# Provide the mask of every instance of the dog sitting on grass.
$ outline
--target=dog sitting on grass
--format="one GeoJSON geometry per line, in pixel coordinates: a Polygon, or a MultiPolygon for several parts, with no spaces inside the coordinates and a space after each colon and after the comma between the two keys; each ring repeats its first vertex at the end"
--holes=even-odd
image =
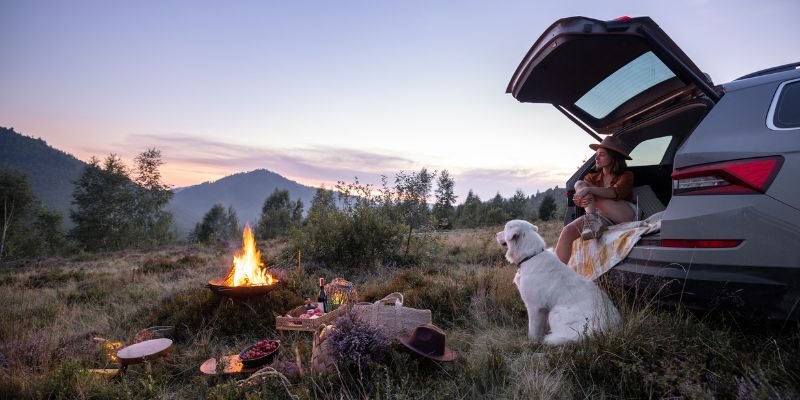
{"type": "Polygon", "coordinates": [[[605,293],[593,282],[585,279],[559,260],[554,253],[545,249],[545,242],[539,234],[536,226],[524,220],[512,220],[507,223],[504,230],[497,233],[496,238],[499,244],[507,248],[506,259],[518,267],[514,280],[528,313],[528,336],[531,341],[556,346],[578,341],[587,335],[615,330],[620,325],[620,316],[618,311],[605,293]],[[545,335],[548,325],[551,332],[545,335]]]}

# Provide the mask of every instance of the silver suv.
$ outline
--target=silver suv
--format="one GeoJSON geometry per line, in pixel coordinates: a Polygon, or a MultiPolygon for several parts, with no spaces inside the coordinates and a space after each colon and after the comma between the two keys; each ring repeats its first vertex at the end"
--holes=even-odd
{"type": "MultiPolygon", "coordinates": [[[[623,262],[606,274],[610,280],[627,288],[652,288],[663,302],[679,301],[687,306],[708,309],[732,309],[755,317],[800,320],[800,71],[797,63],[756,72],[725,84],[715,85],[649,17],[601,21],[580,16],[557,20],[536,41],[515,72],[506,90],[521,102],[550,103],[599,142],[602,135],[615,135],[630,147],[636,189],[645,188],[664,208],[661,232],[643,238],[623,262]]],[[[593,156],[567,182],[569,201],[565,224],[583,213],[572,203],[573,186],[594,166],[593,156]]]]}

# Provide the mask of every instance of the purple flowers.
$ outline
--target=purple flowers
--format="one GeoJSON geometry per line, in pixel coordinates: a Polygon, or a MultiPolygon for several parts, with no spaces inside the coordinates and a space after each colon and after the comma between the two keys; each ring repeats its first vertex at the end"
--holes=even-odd
{"type": "Polygon", "coordinates": [[[335,320],[335,328],[327,338],[336,356],[337,363],[343,366],[353,366],[360,369],[367,366],[369,362],[376,361],[387,349],[391,343],[391,339],[379,328],[359,318],[357,313],[350,311],[335,320]]]}

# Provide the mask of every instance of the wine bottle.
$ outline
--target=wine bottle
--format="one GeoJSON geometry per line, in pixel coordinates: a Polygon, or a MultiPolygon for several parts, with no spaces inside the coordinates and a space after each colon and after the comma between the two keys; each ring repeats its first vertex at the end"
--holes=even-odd
{"type": "Polygon", "coordinates": [[[325,282],[324,278],[319,278],[320,289],[317,300],[319,309],[323,311],[324,312],[328,312],[327,305],[327,296],[325,292],[325,282]]]}

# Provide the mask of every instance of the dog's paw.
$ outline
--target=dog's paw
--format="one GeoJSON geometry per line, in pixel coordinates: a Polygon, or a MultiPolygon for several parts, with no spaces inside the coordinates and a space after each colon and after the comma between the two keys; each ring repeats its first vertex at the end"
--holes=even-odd
{"type": "Polygon", "coordinates": [[[532,335],[528,335],[528,338],[531,343],[535,345],[543,344],[542,343],[544,338],[540,336],[532,335]]]}
{"type": "Polygon", "coordinates": [[[577,341],[577,338],[557,335],[551,333],[544,337],[543,344],[549,346],[560,346],[572,342],[577,341]]]}

